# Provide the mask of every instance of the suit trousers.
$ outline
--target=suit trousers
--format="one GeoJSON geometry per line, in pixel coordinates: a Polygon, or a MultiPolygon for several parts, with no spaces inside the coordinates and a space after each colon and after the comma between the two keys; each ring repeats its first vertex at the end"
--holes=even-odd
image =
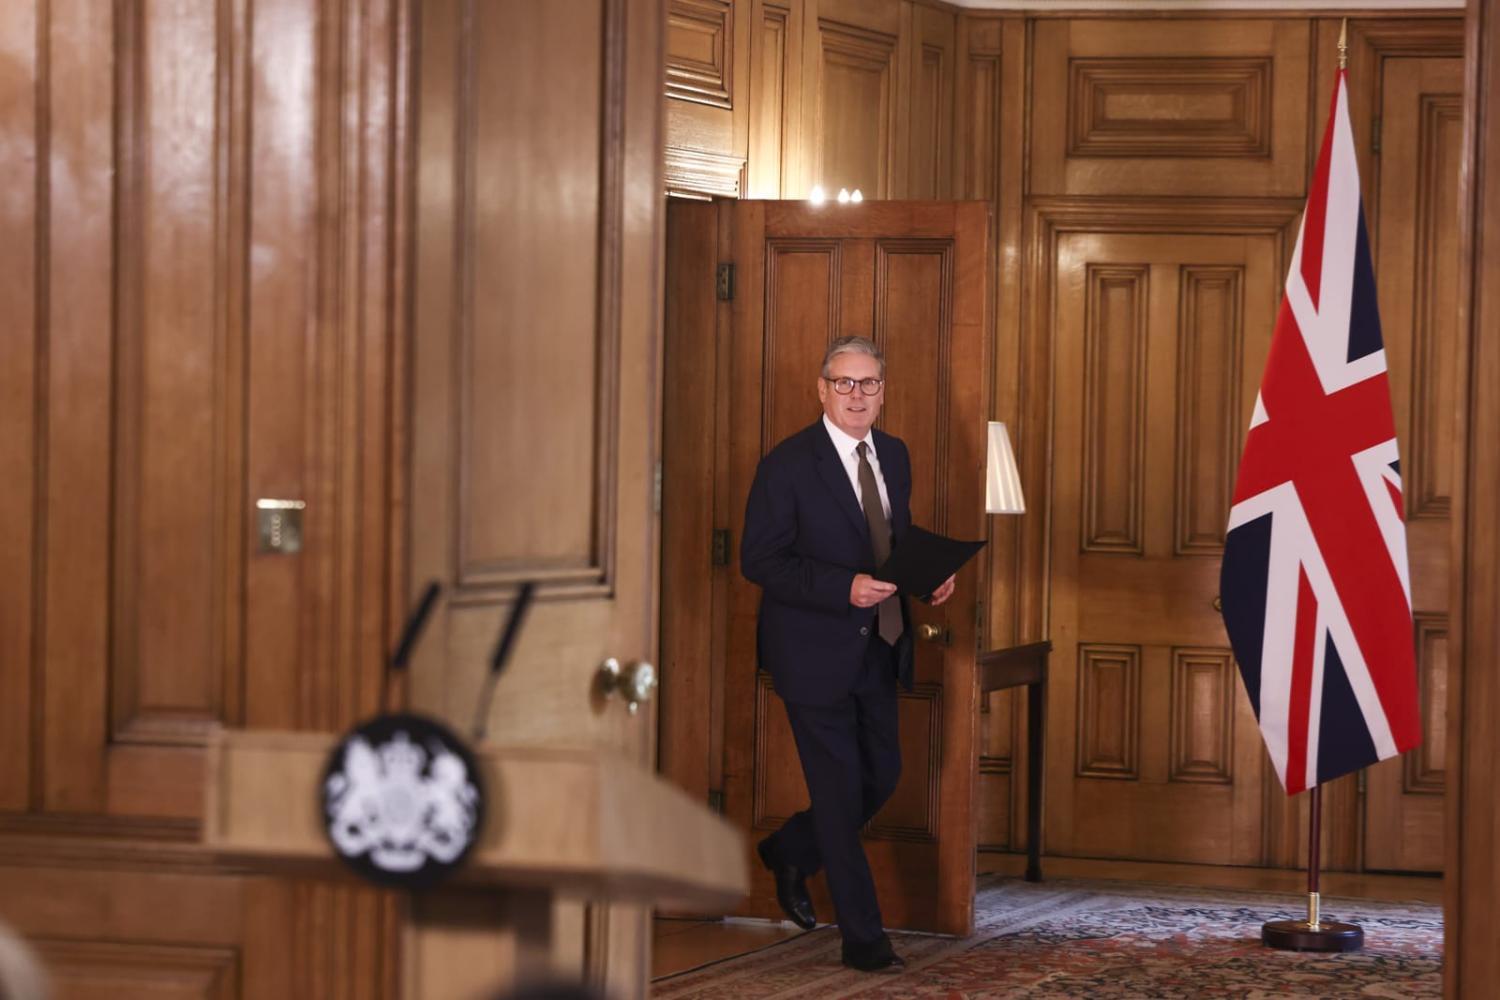
{"type": "Polygon", "coordinates": [[[794,815],[769,839],[772,854],[780,863],[793,865],[808,876],[824,870],[844,941],[863,945],[885,937],[872,876],[860,836],[861,829],[887,801],[897,785],[901,767],[894,651],[879,635],[872,635],[861,671],[852,690],[838,702],[825,705],[785,703],[810,797],[810,808],[794,815]]]}

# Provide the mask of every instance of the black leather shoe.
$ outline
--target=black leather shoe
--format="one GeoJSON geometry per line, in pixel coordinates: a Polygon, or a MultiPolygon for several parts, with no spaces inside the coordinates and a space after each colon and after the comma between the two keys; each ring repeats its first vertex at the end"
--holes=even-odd
{"type": "Polygon", "coordinates": [[[905,962],[893,949],[888,938],[883,937],[877,941],[862,944],[845,941],[842,947],[842,961],[844,965],[865,972],[898,972],[905,967],[905,962]]]}
{"type": "Polygon", "coordinates": [[[817,922],[814,909],[806,888],[805,877],[795,866],[778,864],[772,857],[768,838],[758,842],[757,853],[763,864],[774,876],[778,903],[786,916],[802,929],[809,930],[815,927],[817,922]]]}

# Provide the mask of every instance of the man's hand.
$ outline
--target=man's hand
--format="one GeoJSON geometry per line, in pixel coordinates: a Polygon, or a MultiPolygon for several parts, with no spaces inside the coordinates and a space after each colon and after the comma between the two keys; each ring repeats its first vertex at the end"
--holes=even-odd
{"type": "Polygon", "coordinates": [[[895,584],[877,580],[867,574],[860,573],[854,576],[850,591],[850,602],[853,606],[863,608],[873,607],[894,594],[897,589],[895,584]]]}
{"type": "Polygon", "coordinates": [[[955,576],[951,576],[938,587],[929,598],[928,603],[933,606],[939,605],[945,602],[952,594],[955,588],[955,576]]]}

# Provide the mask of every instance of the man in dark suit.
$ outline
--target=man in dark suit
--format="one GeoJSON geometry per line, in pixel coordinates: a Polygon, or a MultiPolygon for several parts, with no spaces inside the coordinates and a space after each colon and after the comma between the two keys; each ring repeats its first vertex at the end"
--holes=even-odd
{"type": "MultiPolygon", "coordinates": [[[[785,704],[812,803],[757,846],[761,860],[776,877],[778,900],[789,917],[806,929],[817,922],[804,879],[824,869],[843,938],[843,963],[869,972],[902,966],[883,929],[871,873],[858,833],[894,791],[900,771],[896,684],[911,688],[913,653],[907,608],[893,585],[871,577],[910,525],[911,465],[902,441],[873,428],[884,398],[884,359],[873,341],[860,337],[843,337],[829,347],[816,388],[825,413],[819,421],[783,441],[761,460],[748,500],[741,557],[743,575],[763,589],[758,630],[759,660],[785,704]]],[[[953,593],[951,576],[928,600],[939,605],[953,593]]]]}

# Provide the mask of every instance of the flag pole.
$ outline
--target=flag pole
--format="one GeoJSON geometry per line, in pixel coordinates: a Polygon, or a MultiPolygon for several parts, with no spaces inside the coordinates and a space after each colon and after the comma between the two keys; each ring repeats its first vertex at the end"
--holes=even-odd
{"type": "MultiPolygon", "coordinates": [[[[1269,947],[1283,950],[1325,952],[1345,952],[1359,950],[1363,943],[1363,930],[1357,925],[1321,920],[1320,873],[1321,812],[1321,784],[1315,784],[1309,794],[1309,833],[1306,920],[1283,920],[1266,922],[1262,929],[1262,943],[1269,947]]],[[[1338,45],[1338,66],[1341,71],[1347,68],[1347,36],[1348,18],[1343,18],[1338,45]]]]}

